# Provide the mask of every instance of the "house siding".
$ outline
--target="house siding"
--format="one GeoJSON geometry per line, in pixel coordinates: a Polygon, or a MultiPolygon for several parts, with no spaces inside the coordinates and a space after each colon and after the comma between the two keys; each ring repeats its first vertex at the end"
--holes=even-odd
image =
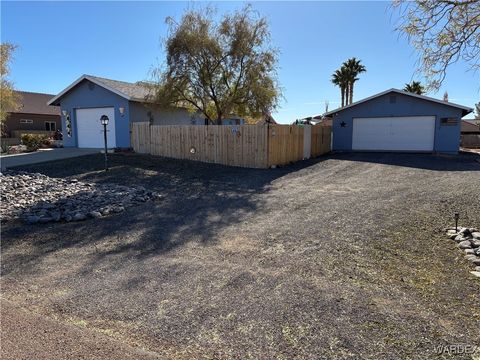
{"type": "Polygon", "coordinates": [[[151,108],[144,104],[139,102],[130,101],[130,114],[132,122],[143,122],[150,121],[154,125],[204,125],[204,119],[199,113],[190,113],[185,109],[176,109],[166,110],[151,108]]]}
{"type": "Polygon", "coordinates": [[[446,105],[397,93],[392,92],[340,111],[333,118],[333,140],[332,149],[339,151],[352,151],[353,123],[353,118],[372,117],[390,117],[413,116],[435,116],[434,152],[449,153],[457,153],[459,149],[460,139],[460,127],[462,114],[462,110],[446,105]],[[457,125],[440,126],[440,120],[445,117],[453,117],[458,119],[457,125]],[[391,95],[396,97],[395,103],[390,102],[391,95]],[[341,127],[343,121],[347,126],[341,127]]]}
{"type": "Polygon", "coordinates": [[[78,147],[76,109],[89,108],[113,107],[115,111],[115,125],[116,147],[126,148],[130,147],[130,128],[129,121],[130,117],[128,100],[110,91],[85,79],[74,88],[63,96],[60,103],[61,111],[66,110],[70,116],[72,127],[72,136],[68,137],[66,132],[65,117],[62,115],[63,142],[65,147],[78,147]],[[119,111],[120,106],[125,109],[123,117],[119,111]]]}
{"type": "Polygon", "coordinates": [[[45,131],[45,122],[55,122],[56,126],[56,129],[60,130],[62,129],[60,116],[58,115],[37,114],[27,113],[9,113],[5,121],[6,133],[7,136],[11,136],[11,132],[17,130],[27,131],[30,130],[41,131],[45,131]],[[28,119],[33,121],[33,123],[21,123],[20,120],[22,119],[28,119]]]}

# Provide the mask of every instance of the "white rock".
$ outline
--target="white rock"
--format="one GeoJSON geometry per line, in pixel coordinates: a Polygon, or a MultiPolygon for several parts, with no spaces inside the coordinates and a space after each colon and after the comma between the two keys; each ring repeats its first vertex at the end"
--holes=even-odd
{"type": "Polygon", "coordinates": [[[466,240],[461,242],[458,245],[458,247],[461,249],[467,249],[471,248],[471,244],[469,240],[466,240]]]}

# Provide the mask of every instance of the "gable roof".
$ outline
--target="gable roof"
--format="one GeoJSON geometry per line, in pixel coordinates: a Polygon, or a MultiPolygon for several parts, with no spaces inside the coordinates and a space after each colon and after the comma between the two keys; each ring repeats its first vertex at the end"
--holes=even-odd
{"type": "Polygon", "coordinates": [[[18,96],[18,108],[13,110],[14,109],[7,109],[7,112],[14,113],[36,114],[49,115],[60,115],[60,108],[57,106],[48,106],[47,102],[55,96],[53,94],[39,93],[23,91],[14,91],[18,96]]]}
{"type": "Polygon", "coordinates": [[[433,102],[452,107],[457,108],[462,110],[462,116],[467,115],[474,110],[471,108],[445,101],[422,95],[420,95],[397,89],[392,88],[382,92],[350,104],[341,108],[338,108],[315,117],[316,118],[323,116],[330,116],[335,114],[346,109],[356,106],[360,104],[381,96],[385,95],[389,93],[394,92],[399,94],[413,97],[428,101],[433,102]]]}
{"type": "Polygon", "coordinates": [[[98,77],[84,74],[48,102],[48,105],[59,105],[59,100],[67,93],[84,80],[87,80],[112,92],[128,100],[133,101],[145,102],[147,97],[149,96],[149,91],[145,84],[140,82],[132,83],[121,81],[98,77]]]}

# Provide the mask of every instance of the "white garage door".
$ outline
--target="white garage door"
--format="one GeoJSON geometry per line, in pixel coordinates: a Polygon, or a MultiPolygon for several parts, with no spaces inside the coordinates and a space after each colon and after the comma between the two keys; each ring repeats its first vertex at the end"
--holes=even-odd
{"type": "Polygon", "coordinates": [[[77,109],[76,115],[78,146],[80,148],[104,148],[104,140],[103,125],[101,125],[100,119],[102,115],[107,115],[109,119],[109,122],[107,126],[107,144],[108,148],[113,148],[116,146],[115,135],[115,130],[114,107],[110,108],[99,108],[77,109]]]}
{"type": "Polygon", "coordinates": [[[358,150],[413,151],[433,151],[434,145],[435,116],[418,116],[416,117],[396,117],[374,118],[353,118],[353,129],[352,150],[358,150]]]}

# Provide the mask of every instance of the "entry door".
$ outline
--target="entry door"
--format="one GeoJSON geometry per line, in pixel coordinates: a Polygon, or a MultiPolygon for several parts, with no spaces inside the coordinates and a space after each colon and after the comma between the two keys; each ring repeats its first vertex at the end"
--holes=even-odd
{"type": "Polygon", "coordinates": [[[433,151],[434,146],[435,116],[417,116],[415,117],[396,117],[374,118],[353,118],[353,129],[352,150],[395,151],[433,151]]]}
{"type": "Polygon", "coordinates": [[[107,126],[107,144],[108,148],[112,148],[116,147],[115,132],[115,128],[114,107],[109,107],[107,108],[99,108],[77,109],[76,112],[77,136],[79,148],[104,148],[104,140],[103,125],[101,125],[100,119],[102,115],[107,115],[109,119],[109,122],[107,126]]]}

